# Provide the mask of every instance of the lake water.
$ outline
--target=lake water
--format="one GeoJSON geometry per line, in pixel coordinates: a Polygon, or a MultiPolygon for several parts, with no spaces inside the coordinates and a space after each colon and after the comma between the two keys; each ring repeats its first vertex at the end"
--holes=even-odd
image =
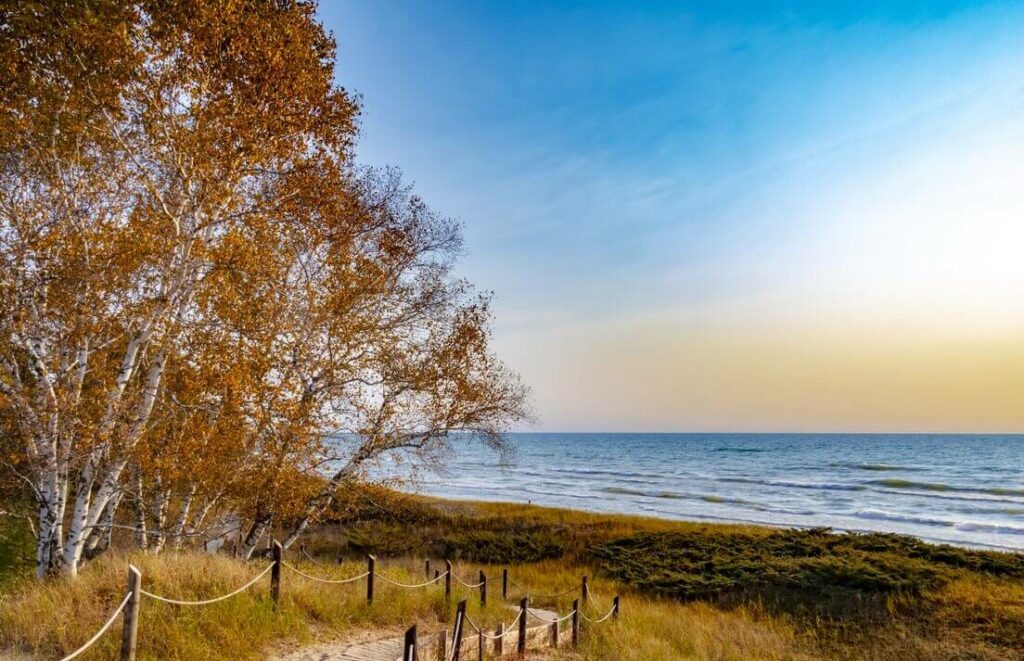
{"type": "Polygon", "coordinates": [[[508,437],[516,451],[513,465],[502,467],[493,453],[478,447],[459,450],[455,466],[448,474],[421,476],[418,487],[430,494],[450,498],[523,502],[603,512],[633,513],[672,519],[717,522],[735,522],[803,527],[826,526],[844,530],[898,532],[937,542],[1005,550],[1024,550],[1024,435],[1011,435],[589,434],[513,434],[508,437]]]}

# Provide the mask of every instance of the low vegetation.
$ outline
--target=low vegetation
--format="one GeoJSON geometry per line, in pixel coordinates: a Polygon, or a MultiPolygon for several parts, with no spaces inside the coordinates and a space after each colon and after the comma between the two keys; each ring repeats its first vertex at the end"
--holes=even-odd
{"type": "MultiPolygon", "coordinates": [[[[408,497],[375,490],[351,497],[334,509],[333,520],[305,537],[305,550],[319,562],[303,562],[298,551],[289,553],[290,561],[308,573],[329,577],[351,576],[364,570],[363,553],[379,554],[378,570],[407,581],[422,580],[422,558],[452,558],[460,575],[469,580],[482,569],[493,578],[507,565],[518,582],[537,592],[558,593],[588,573],[594,599],[584,609],[592,617],[605,611],[613,594],[622,594],[622,614],[615,625],[589,628],[577,653],[562,649],[549,657],[608,661],[698,659],[1020,659],[1024,653],[1024,556],[936,546],[893,535],[841,535],[822,530],[798,531],[700,524],[493,503],[457,503],[408,497]]],[[[228,602],[195,610],[144,602],[140,632],[141,658],[257,659],[283,648],[357,636],[386,637],[417,621],[422,631],[440,631],[453,612],[440,587],[407,592],[380,583],[374,605],[365,604],[364,585],[322,586],[285,571],[281,609],[272,611],[265,580],[228,602]]],[[[257,574],[266,560],[243,562],[229,557],[189,552],[160,555],[121,552],[88,564],[78,581],[39,582],[26,576],[7,582],[0,606],[0,649],[51,659],[73,649],[96,629],[123,590],[126,562],[139,564],[148,590],[173,596],[197,598],[219,594],[257,574]]],[[[469,596],[471,618],[490,627],[509,620],[522,591],[513,584],[507,600],[501,601],[499,584],[491,583],[489,606],[481,611],[475,593],[456,584],[457,597],[469,596]]],[[[576,593],[553,598],[534,598],[535,605],[567,613],[576,593]]],[[[87,659],[111,658],[118,642],[113,634],[87,659]]]]}

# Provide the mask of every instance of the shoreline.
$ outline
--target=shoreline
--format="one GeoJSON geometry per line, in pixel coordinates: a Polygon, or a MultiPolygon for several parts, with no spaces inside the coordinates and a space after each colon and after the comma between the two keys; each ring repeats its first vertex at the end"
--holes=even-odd
{"type": "Polygon", "coordinates": [[[828,529],[836,533],[865,534],[890,534],[913,538],[925,543],[940,546],[946,545],[962,549],[981,551],[989,551],[1014,555],[1024,554],[1024,544],[1020,547],[1011,547],[980,542],[969,543],[939,538],[932,538],[905,533],[900,531],[869,528],[851,528],[821,525],[806,525],[783,523],[774,523],[736,518],[718,517],[713,515],[695,516],[672,516],[668,513],[640,513],[617,510],[595,509],[584,507],[566,507],[559,505],[500,498],[482,499],[441,496],[432,493],[401,491],[405,495],[420,497],[433,501],[478,505],[507,505],[601,516],[623,517],[672,523],[694,524],[716,526],[738,526],[746,528],[759,528],[767,531],[778,530],[803,530],[828,529]]]}
{"type": "Polygon", "coordinates": [[[510,434],[507,440],[514,464],[503,464],[487,450],[469,445],[460,449],[456,470],[421,473],[407,487],[438,496],[472,500],[495,500],[683,520],[738,523],[800,529],[824,527],[855,532],[889,532],[960,547],[1024,552],[1024,474],[1016,468],[1024,458],[1024,437],[1001,436],[980,444],[974,435],[952,435],[943,437],[786,435],[510,434]]]}

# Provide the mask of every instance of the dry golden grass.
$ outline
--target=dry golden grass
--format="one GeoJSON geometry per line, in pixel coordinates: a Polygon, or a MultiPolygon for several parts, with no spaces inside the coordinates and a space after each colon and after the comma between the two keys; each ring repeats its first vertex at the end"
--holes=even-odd
{"type": "MultiPolygon", "coordinates": [[[[142,603],[139,632],[139,656],[143,659],[260,659],[283,641],[313,645],[317,639],[394,635],[415,621],[423,631],[440,630],[454,607],[446,608],[442,587],[406,591],[378,582],[374,605],[365,604],[365,582],[343,586],[316,584],[284,569],[281,606],[275,613],[269,599],[269,577],[228,601],[204,607],[174,607],[146,599],[142,603]]],[[[41,583],[31,579],[18,580],[0,600],[0,649],[39,658],[60,658],[90,637],[123,596],[128,561],[141,568],[145,590],[176,598],[199,599],[226,593],[256,575],[266,564],[262,561],[243,563],[223,556],[184,553],[164,555],[111,555],[88,565],[78,580],[41,583]]],[[[613,593],[624,592],[621,619],[588,628],[578,657],[593,659],[667,659],[794,658],[796,638],[786,624],[742,610],[724,612],[699,604],[688,605],[638,596],[613,581],[593,576],[590,581],[596,602],[583,609],[591,618],[605,613],[613,593]]],[[[477,592],[454,583],[452,601],[468,598],[470,617],[489,630],[516,617],[512,605],[523,595],[514,585],[506,602],[501,597],[500,566],[456,566],[460,575],[469,582],[481,568],[490,577],[488,607],[480,609],[477,592]]],[[[555,592],[579,584],[582,569],[552,561],[510,567],[513,578],[539,592],[555,592]]],[[[323,566],[293,561],[303,571],[317,576],[340,578],[364,572],[363,563],[323,566]]],[[[379,571],[410,584],[422,580],[422,566],[417,563],[378,563],[379,571]]],[[[82,659],[114,658],[119,644],[118,624],[82,659]]],[[[552,599],[536,597],[530,603],[564,613],[569,610],[576,593],[552,599]]]]}
{"type": "MultiPolygon", "coordinates": [[[[365,601],[365,581],[343,586],[314,583],[285,569],[282,576],[281,607],[275,612],[269,597],[269,575],[245,592],[221,603],[199,607],[171,606],[144,597],[140,614],[139,657],[145,659],[259,659],[267,645],[282,639],[306,641],[322,630],[339,637],[350,631],[393,627],[417,621],[435,624],[445,611],[442,590],[403,591],[378,583],[376,601],[370,606],[365,601]]],[[[262,570],[270,561],[239,562],[223,556],[185,553],[155,556],[140,554],[130,556],[112,555],[90,564],[76,581],[38,582],[32,579],[18,580],[0,600],[0,648],[55,659],[75,649],[95,632],[124,595],[127,563],[132,561],[142,572],[144,589],[165,596],[188,600],[222,595],[247,582],[262,570]]],[[[360,573],[366,569],[360,562],[327,567],[296,563],[304,572],[318,576],[340,578],[360,573]]],[[[113,659],[119,643],[118,625],[82,658],[91,659],[113,659]]],[[[383,565],[380,570],[395,578],[411,582],[422,578],[401,567],[383,565]]]]}
{"type": "MultiPolygon", "coordinates": [[[[913,592],[883,592],[828,615],[788,607],[784,593],[743,591],[715,599],[687,601],[640,590],[643,574],[600,572],[586,551],[596,545],[642,533],[685,533],[698,540],[717,533],[749,535],[741,561],[754,563],[771,542],[771,529],[684,523],[512,505],[430,502],[434,512],[400,512],[394,522],[380,518],[341,529],[328,527],[314,532],[306,544],[324,565],[299,561],[294,551],[288,560],[314,576],[342,578],[364,572],[364,561],[332,562],[340,548],[354,557],[366,550],[361,541],[376,535],[384,546],[407,554],[385,558],[382,548],[377,571],[407,583],[423,581],[422,555],[456,557],[456,572],[472,584],[482,568],[490,578],[487,608],[479,607],[478,592],[454,583],[454,598],[446,605],[442,585],[408,592],[378,581],[374,605],[366,604],[364,581],[345,586],[316,584],[284,569],[281,607],[275,612],[269,600],[269,576],[230,601],[204,607],[173,607],[145,599],[141,613],[138,654],[143,659],[259,659],[284,646],[315,645],[316,641],[390,637],[416,622],[424,634],[444,628],[458,599],[468,598],[470,618],[489,629],[510,621],[523,591],[511,584],[507,600],[501,600],[501,568],[494,554],[509,552],[511,577],[538,593],[555,593],[576,585],[588,573],[595,603],[582,605],[588,617],[602,616],[615,593],[622,596],[621,618],[598,626],[586,627],[580,650],[533,651],[530,658],[626,661],[765,659],[854,659],[890,661],[965,659],[992,660],[1024,659],[1024,583],[1003,565],[1014,560],[933,548],[903,547],[898,540],[878,540],[895,574],[900,574],[904,556],[911,567],[926,561],[942,568],[947,580],[913,592]],[[416,547],[424,541],[442,540],[446,548],[416,547]],[[517,547],[501,546],[509,538],[517,547]]],[[[186,553],[155,556],[114,554],[89,564],[76,582],[41,583],[25,576],[5,583],[0,598],[0,650],[57,659],[88,639],[123,595],[127,562],[139,565],[146,590],[173,597],[195,600],[223,594],[253,578],[269,561],[245,563],[222,556],[186,553]]],[[[576,592],[558,597],[533,597],[533,606],[568,613],[576,592]]],[[[115,630],[84,659],[113,658],[120,637],[115,630]]],[[[664,565],[674,547],[669,535],[666,548],[650,547],[664,565]]],[[[820,581],[815,592],[802,595],[817,603],[823,596],[820,581]]],[[[849,583],[850,572],[820,578],[849,583]]],[[[850,600],[848,586],[836,598],[850,600]]],[[[675,579],[658,585],[674,587],[675,579]]]]}

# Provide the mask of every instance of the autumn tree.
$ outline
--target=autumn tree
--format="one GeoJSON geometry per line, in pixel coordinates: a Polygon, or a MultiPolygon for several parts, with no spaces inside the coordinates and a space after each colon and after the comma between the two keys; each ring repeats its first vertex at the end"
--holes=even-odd
{"type": "Polygon", "coordinates": [[[459,246],[459,227],[433,214],[392,175],[360,171],[351,163],[358,108],[352,96],[334,84],[334,43],[315,20],[313,5],[304,2],[169,0],[0,3],[0,416],[17,451],[7,468],[28,486],[38,506],[37,573],[74,575],[83,561],[105,550],[115,527],[130,527],[138,544],[159,551],[227,517],[246,526],[248,550],[273,521],[292,523],[297,534],[328,506],[335,489],[384,452],[408,450],[427,460],[449,445],[453,432],[470,431],[497,445],[505,425],[525,415],[525,389],[488,353],[488,303],[451,275],[451,262],[459,246]]]}

